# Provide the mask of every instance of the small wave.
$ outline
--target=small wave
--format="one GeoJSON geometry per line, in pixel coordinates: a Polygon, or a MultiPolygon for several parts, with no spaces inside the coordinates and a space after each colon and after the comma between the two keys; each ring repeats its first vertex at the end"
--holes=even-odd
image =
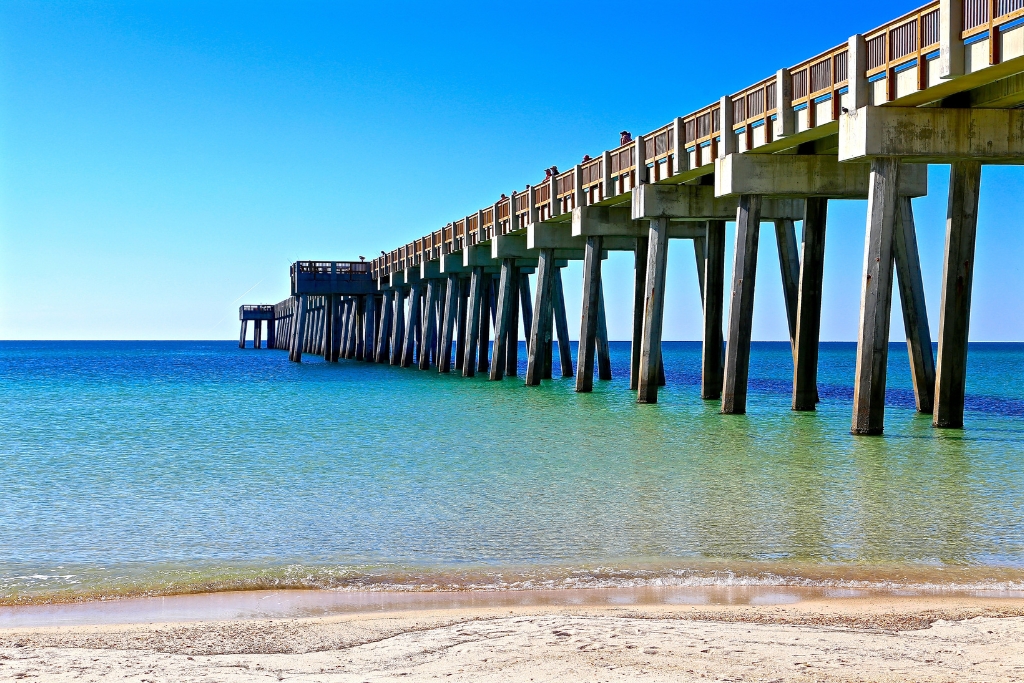
{"type": "Polygon", "coordinates": [[[167,569],[129,579],[124,572],[116,577],[89,577],[73,574],[59,575],[35,574],[0,578],[0,605],[55,603],[237,591],[304,589],[363,592],[401,592],[406,593],[617,589],[703,589],[788,588],[839,591],[863,591],[916,594],[954,594],[975,593],[1024,594],[1024,570],[983,567],[954,568],[940,567],[871,568],[840,566],[811,566],[805,567],[751,566],[731,568],[689,567],[542,567],[511,570],[475,569],[366,568],[290,565],[274,568],[167,569]]]}

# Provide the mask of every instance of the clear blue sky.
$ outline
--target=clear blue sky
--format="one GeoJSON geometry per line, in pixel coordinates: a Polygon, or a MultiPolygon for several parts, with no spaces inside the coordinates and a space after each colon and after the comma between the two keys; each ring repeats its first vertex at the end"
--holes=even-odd
{"type": "MultiPolygon", "coordinates": [[[[288,295],[287,265],[296,259],[354,259],[394,248],[539,179],[552,163],[562,168],[616,145],[618,131],[646,132],[915,7],[913,3],[876,0],[836,4],[794,0],[781,6],[762,3],[554,3],[504,4],[361,3],[7,2],[0,5],[0,339],[200,339],[236,337],[238,304],[277,301],[288,295]]],[[[1024,340],[1024,169],[988,167],[984,171],[971,337],[976,340],[1024,340]]],[[[855,340],[862,264],[865,202],[830,203],[822,339],[855,340]]],[[[947,167],[932,167],[930,196],[915,203],[933,335],[937,328],[947,167]]],[[[670,339],[699,339],[700,309],[691,247],[682,241],[671,245],[666,336],[670,339]]],[[[754,339],[787,338],[773,231],[766,225],[761,238],[754,339]]],[[[632,255],[616,254],[605,268],[611,337],[628,339],[632,255]]],[[[564,273],[571,319],[579,320],[579,265],[564,273]]],[[[902,322],[895,307],[893,339],[902,339],[902,322]]]]}

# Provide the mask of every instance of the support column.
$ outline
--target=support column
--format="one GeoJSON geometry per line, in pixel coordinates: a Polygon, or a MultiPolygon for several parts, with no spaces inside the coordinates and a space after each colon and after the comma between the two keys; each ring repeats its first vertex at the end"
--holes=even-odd
{"type": "Polygon", "coordinates": [[[514,260],[510,274],[509,297],[509,308],[505,356],[503,360],[505,366],[504,375],[515,378],[518,374],[519,315],[520,311],[520,288],[521,276],[519,268],[515,266],[514,260]]]}
{"type": "Polygon", "coordinates": [[[897,190],[899,182],[900,162],[898,158],[880,157],[871,161],[862,295],[854,392],[854,401],[851,433],[862,435],[876,435],[882,433],[884,425],[884,406],[892,290],[894,233],[899,206],[897,190]]]}
{"type": "Polygon", "coordinates": [[[720,400],[723,382],[723,366],[722,329],[724,305],[725,252],[726,248],[725,221],[716,220],[707,222],[704,277],[702,356],[702,371],[701,398],[707,400],[720,400]]]}
{"type": "Polygon", "coordinates": [[[649,236],[637,237],[634,253],[635,258],[634,273],[633,324],[632,332],[631,351],[630,390],[638,390],[639,385],[641,349],[644,325],[644,307],[646,286],[649,236]]]}
{"type": "Polygon", "coordinates": [[[460,296],[460,282],[458,276],[454,274],[448,274],[444,310],[444,321],[442,327],[440,351],[437,363],[438,371],[442,373],[450,373],[452,358],[452,344],[458,312],[460,296]]]}
{"type": "Polygon", "coordinates": [[[375,352],[374,345],[374,333],[376,325],[376,305],[374,295],[364,295],[363,300],[364,313],[363,316],[364,321],[363,328],[363,355],[361,360],[371,362],[373,361],[375,352]]]}
{"type": "Polygon", "coordinates": [[[561,274],[561,268],[555,268],[553,312],[560,356],[560,368],[562,377],[573,377],[574,373],[571,350],[571,345],[568,332],[567,316],[565,307],[563,285],[561,274]]]}
{"type": "Polygon", "coordinates": [[[462,370],[464,377],[471,377],[475,375],[476,369],[476,347],[478,343],[482,305],[484,272],[482,267],[474,267],[471,274],[466,313],[465,325],[467,329],[462,370]]]}
{"type": "Polygon", "coordinates": [[[381,305],[381,313],[374,359],[378,363],[385,363],[389,356],[389,343],[393,312],[393,304],[392,300],[393,296],[392,290],[384,290],[381,305]]]}
{"type": "Polygon", "coordinates": [[[426,302],[426,319],[423,325],[423,333],[421,339],[419,365],[420,370],[427,370],[430,366],[430,350],[437,322],[436,307],[439,292],[438,283],[434,280],[429,280],[427,285],[426,302]]]}
{"type": "Polygon", "coordinates": [[[458,318],[457,341],[455,345],[455,355],[456,353],[455,366],[460,373],[464,367],[466,346],[468,342],[468,317],[469,295],[471,282],[471,278],[459,278],[459,295],[458,318]]]}
{"type": "Polygon", "coordinates": [[[649,237],[647,245],[647,274],[644,290],[644,299],[642,304],[643,324],[638,372],[639,376],[637,403],[657,403],[661,364],[661,349],[668,242],[668,218],[652,218],[649,222],[649,237]]]}
{"type": "Polygon", "coordinates": [[[493,276],[489,273],[485,273],[482,280],[481,301],[480,320],[478,334],[478,355],[477,370],[482,373],[488,372],[489,360],[488,356],[489,350],[491,319],[491,304],[493,284],[493,276]]]}
{"type": "MultiPolygon", "coordinates": [[[[799,278],[797,284],[797,301],[795,310],[791,345],[794,361],[792,409],[799,411],[814,411],[818,400],[817,383],[824,253],[828,199],[816,197],[805,199],[805,210],[802,232],[802,254],[789,260],[791,264],[795,260],[799,262],[799,278]]],[[[786,268],[784,264],[783,269],[785,281],[786,268]]],[[[779,227],[777,222],[776,230],[779,235],[779,227]]]]}
{"type": "Polygon", "coordinates": [[[267,334],[267,349],[277,349],[277,331],[276,327],[278,322],[275,318],[268,321],[267,334]]]}
{"type": "Polygon", "coordinates": [[[420,317],[420,310],[421,288],[413,285],[410,289],[407,316],[405,326],[405,335],[403,341],[403,347],[401,361],[401,366],[406,368],[412,365],[414,357],[417,325],[420,317]]]}
{"type": "Polygon", "coordinates": [[[404,349],[405,331],[405,303],[406,293],[400,288],[395,289],[394,306],[394,314],[393,331],[391,343],[391,365],[400,365],[404,349]]]}
{"type": "Polygon", "coordinates": [[[511,317],[513,299],[517,294],[514,282],[516,271],[514,259],[506,258],[502,262],[499,282],[497,304],[497,314],[495,324],[494,341],[489,379],[497,381],[502,379],[506,368],[507,346],[511,324],[518,326],[518,321],[511,317]]]}
{"type": "Polygon", "coordinates": [[[530,337],[533,325],[533,308],[529,275],[526,273],[521,273],[519,282],[520,302],[525,339],[528,355],[529,351],[530,337]]]}
{"type": "Polygon", "coordinates": [[[907,197],[900,197],[900,210],[897,220],[893,248],[897,278],[900,294],[911,373],[917,410],[921,413],[932,414],[934,406],[935,374],[935,364],[930,335],[911,199],[907,197]]]}
{"type": "Polygon", "coordinates": [[[598,376],[600,380],[612,380],[612,375],[610,357],[610,350],[605,311],[605,304],[603,294],[603,284],[599,284],[599,290],[596,343],[598,366],[598,376]]]}
{"type": "MultiPolygon", "coordinates": [[[[774,221],[782,281],[791,346],[791,351],[795,360],[796,350],[797,311],[799,298],[799,285],[801,273],[800,266],[800,259],[795,232],[794,221],[789,219],[779,219],[774,221]]],[[[813,198],[806,201],[817,201],[813,198]]]]}
{"type": "Polygon", "coordinates": [[[545,356],[552,338],[552,302],[554,290],[555,269],[553,249],[540,249],[537,273],[537,290],[535,295],[534,314],[529,336],[526,386],[539,386],[544,373],[545,356]]]}
{"type": "Polygon", "coordinates": [[[359,296],[350,298],[351,323],[349,334],[351,340],[346,358],[353,359],[357,359],[361,353],[360,346],[360,342],[361,336],[359,331],[362,320],[362,314],[359,296]]]}
{"type": "Polygon", "coordinates": [[[295,320],[293,333],[291,341],[289,360],[295,362],[301,362],[302,350],[302,345],[305,334],[305,329],[307,313],[308,297],[304,295],[298,298],[294,316],[295,320]]]}
{"type": "Polygon", "coordinates": [[[965,397],[969,328],[981,169],[980,163],[975,161],[954,161],[951,167],[946,227],[946,239],[941,296],[933,426],[945,428],[962,428],[965,397]]]}
{"type": "Polygon", "coordinates": [[[242,319],[240,327],[240,333],[239,348],[244,350],[245,346],[245,342],[247,334],[247,322],[249,321],[242,319]]]}
{"type": "Polygon", "coordinates": [[[341,340],[338,333],[339,322],[341,322],[336,314],[336,310],[340,303],[339,298],[329,294],[325,298],[325,333],[324,358],[326,362],[337,362],[339,354],[334,351],[335,347],[340,345],[341,340]]]}
{"type": "Polygon", "coordinates": [[[593,388],[594,365],[598,334],[599,310],[601,303],[601,262],[602,236],[587,236],[584,259],[581,329],[578,348],[576,382],[575,391],[582,393],[591,392],[593,388]]]}
{"type": "Polygon", "coordinates": [[[262,345],[262,330],[263,320],[254,320],[254,349],[260,349],[262,345]]]}
{"type": "Polygon", "coordinates": [[[729,320],[729,326],[723,375],[722,414],[745,414],[757,257],[760,223],[761,195],[741,195],[737,211],[735,256],[729,320]]]}
{"type": "Polygon", "coordinates": [[[351,303],[349,299],[344,297],[338,297],[339,300],[336,305],[334,315],[336,318],[332,326],[336,332],[337,340],[331,343],[338,346],[338,358],[344,358],[348,357],[349,352],[351,317],[351,303]]]}
{"type": "MultiPolygon", "coordinates": [[[[701,301],[703,306],[705,292],[705,273],[707,253],[707,242],[706,237],[693,237],[693,244],[701,301]]],[[[706,232],[706,223],[705,225],[705,234],[706,232]]]]}

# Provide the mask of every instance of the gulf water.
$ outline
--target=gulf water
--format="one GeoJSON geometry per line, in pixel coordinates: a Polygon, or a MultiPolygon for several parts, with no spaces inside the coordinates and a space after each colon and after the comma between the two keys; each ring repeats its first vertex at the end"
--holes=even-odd
{"type": "Polygon", "coordinates": [[[1024,568],[1024,344],[971,344],[965,430],[938,430],[914,410],[905,345],[891,345],[885,436],[850,436],[855,344],[822,344],[817,413],[794,413],[789,409],[792,363],[788,343],[754,343],[747,415],[722,417],[717,403],[700,400],[700,344],[665,343],[666,382],[656,405],[638,405],[628,387],[629,344],[612,343],[613,381],[596,383],[593,394],[575,394],[573,379],[556,379],[532,389],[513,377],[500,382],[353,361],[289,363],[286,352],[237,348],[233,342],[0,342],[0,603],[278,586],[415,590],[641,585],[782,584],[1023,589],[1024,568]]]}

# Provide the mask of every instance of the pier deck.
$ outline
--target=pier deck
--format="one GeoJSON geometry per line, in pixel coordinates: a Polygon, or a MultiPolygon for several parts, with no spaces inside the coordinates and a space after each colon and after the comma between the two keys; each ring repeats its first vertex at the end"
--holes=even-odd
{"type": "Polygon", "coordinates": [[[689,239],[693,244],[704,312],[703,399],[720,400],[722,413],[744,413],[760,225],[768,221],[776,230],[794,363],[793,410],[814,410],[824,250],[828,200],[868,199],[852,433],[882,433],[892,285],[898,280],[918,411],[931,414],[936,427],[962,427],[970,300],[981,164],[1024,164],[1024,0],[939,0],[912,11],[640,136],[623,135],[620,146],[583,159],[565,172],[551,166],[546,177],[369,262],[297,262],[291,268],[292,296],[273,307],[274,348],[288,348],[294,361],[309,353],[450,371],[453,366],[467,376],[486,371],[495,381],[516,374],[519,319],[527,331],[527,385],[551,376],[553,341],[557,336],[563,375],[576,375],[576,391],[591,391],[595,361],[601,380],[610,378],[600,263],[610,250],[634,252],[635,264],[631,383],[640,403],[655,403],[665,378],[660,354],[668,239],[689,239]],[[927,163],[952,163],[937,356],[933,356],[910,198],[927,194],[927,163]],[[574,370],[569,350],[561,270],[569,259],[585,262],[579,364],[574,370]],[[734,277],[727,291],[724,264],[726,220],[737,222],[734,277]],[[794,222],[802,221],[802,241],[797,244],[794,222]],[[527,274],[536,272],[533,297],[527,274]],[[493,354],[487,354],[493,325],[493,354]],[[721,329],[727,305],[729,325],[721,329]]]}

